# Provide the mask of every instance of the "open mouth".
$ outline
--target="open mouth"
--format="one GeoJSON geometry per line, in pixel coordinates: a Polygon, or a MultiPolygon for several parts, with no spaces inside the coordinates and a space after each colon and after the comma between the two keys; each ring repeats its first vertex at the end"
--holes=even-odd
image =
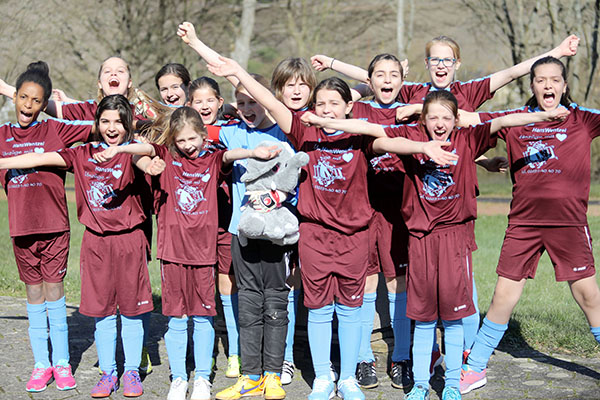
{"type": "Polygon", "coordinates": [[[106,140],[108,144],[118,144],[120,135],[118,133],[110,134],[112,133],[107,133],[106,136],[106,140]]]}
{"type": "Polygon", "coordinates": [[[381,88],[381,92],[385,94],[391,94],[393,92],[393,88],[381,88]]]}
{"type": "Polygon", "coordinates": [[[254,114],[244,114],[244,120],[245,118],[248,122],[253,123],[256,119],[256,115],[254,114]]]}
{"type": "Polygon", "coordinates": [[[179,96],[170,96],[172,97],[167,97],[166,102],[169,104],[173,105],[177,103],[180,99],[179,96]]]}
{"type": "Polygon", "coordinates": [[[544,93],[543,97],[544,103],[553,103],[555,100],[556,96],[554,93],[548,92],[546,93],[544,93]]]}
{"type": "Polygon", "coordinates": [[[119,86],[120,83],[118,79],[114,78],[112,78],[108,81],[109,87],[110,87],[114,88],[119,86]]]}

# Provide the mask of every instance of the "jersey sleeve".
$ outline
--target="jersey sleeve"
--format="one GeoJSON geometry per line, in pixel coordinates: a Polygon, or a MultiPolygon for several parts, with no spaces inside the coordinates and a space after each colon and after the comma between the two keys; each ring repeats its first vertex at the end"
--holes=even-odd
{"type": "Polygon", "coordinates": [[[92,121],[87,121],[75,120],[71,121],[67,120],[49,119],[49,123],[52,123],[56,133],[65,145],[65,147],[69,147],[78,142],[87,142],[90,136],[93,123],[92,121]]]}
{"type": "Polygon", "coordinates": [[[463,133],[467,135],[467,138],[469,145],[473,153],[473,159],[475,160],[491,148],[496,146],[497,142],[497,135],[493,135],[490,133],[491,123],[484,123],[467,128],[461,128],[469,130],[463,133]]]}
{"type": "Polygon", "coordinates": [[[95,109],[97,108],[93,100],[90,100],[83,102],[63,103],[61,107],[62,109],[62,118],[66,120],[93,121],[95,117],[95,109]]]}
{"type": "Polygon", "coordinates": [[[303,135],[304,127],[301,121],[299,113],[292,113],[292,124],[290,132],[287,135],[288,140],[290,141],[295,149],[301,149],[301,139],[303,135]]]}
{"type": "Polygon", "coordinates": [[[582,119],[588,130],[588,132],[591,138],[594,138],[600,135],[600,110],[581,107],[577,106],[579,110],[583,111],[582,115],[583,115],[582,119]]]}
{"type": "Polygon", "coordinates": [[[77,152],[79,148],[80,147],[77,147],[73,148],[68,148],[62,149],[57,152],[63,159],[64,160],[66,165],[65,169],[70,172],[73,172],[77,156],[77,152]]]}
{"type": "Polygon", "coordinates": [[[470,105],[475,110],[481,106],[486,101],[492,98],[494,94],[490,90],[490,85],[491,79],[490,76],[465,82],[459,82],[458,84],[457,91],[460,91],[465,100],[466,104],[470,105]]]}
{"type": "Polygon", "coordinates": [[[408,134],[408,129],[407,131],[406,125],[394,125],[392,126],[388,126],[384,128],[384,130],[387,136],[391,138],[400,137],[402,137],[407,138],[408,134]]]}
{"type": "Polygon", "coordinates": [[[402,85],[399,93],[397,99],[399,102],[408,104],[412,101],[414,103],[422,103],[422,101],[413,99],[417,90],[424,85],[420,83],[410,82],[404,82],[402,85]]]}

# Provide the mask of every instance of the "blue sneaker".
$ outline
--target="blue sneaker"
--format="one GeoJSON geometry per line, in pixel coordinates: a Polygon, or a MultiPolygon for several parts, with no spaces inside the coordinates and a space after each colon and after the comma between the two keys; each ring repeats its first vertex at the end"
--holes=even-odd
{"type": "Polygon", "coordinates": [[[443,391],[442,394],[442,400],[460,400],[463,398],[462,397],[458,388],[446,386],[443,391]]]}
{"type": "Polygon", "coordinates": [[[354,377],[351,377],[338,381],[337,394],[341,399],[352,400],[364,400],[365,396],[360,389],[358,383],[354,377]]]}
{"type": "Polygon", "coordinates": [[[313,387],[312,391],[308,397],[308,400],[328,400],[333,398],[335,394],[335,386],[333,382],[327,379],[315,378],[313,382],[313,387]]]}
{"type": "Polygon", "coordinates": [[[428,400],[429,398],[429,390],[426,389],[421,386],[416,386],[405,396],[404,400],[428,400]]]}

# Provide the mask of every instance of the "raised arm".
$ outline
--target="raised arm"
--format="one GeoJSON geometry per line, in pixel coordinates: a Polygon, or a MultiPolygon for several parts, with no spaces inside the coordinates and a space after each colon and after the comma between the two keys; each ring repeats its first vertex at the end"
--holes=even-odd
{"type": "MultiPolygon", "coordinates": [[[[183,22],[178,26],[177,35],[187,44],[201,56],[207,64],[216,64],[220,63],[220,54],[209,47],[198,38],[193,24],[189,22],[183,22]]],[[[239,80],[234,76],[227,76],[226,79],[235,87],[237,87],[239,80]]]]}
{"type": "Polygon", "coordinates": [[[491,125],[490,132],[494,133],[504,128],[527,125],[528,124],[546,121],[562,120],[567,117],[570,113],[567,109],[562,106],[550,111],[515,113],[496,118],[491,120],[491,125]]]}
{"type": "Polygon", "coordinates": [[[292,112],[272,94],[270,90],[266,88],[258,82],[234,60],[227,58],[219,57],[219,63],[212,63],[208,65],[209,71],[215,75],[225,77],[232,76],[236,77],[252,97],[264,107],[271,115],[285,134],[290,133],[292,124],[292,112]]]}
{"type": "Polygon", "coordinates": [[[381,154],[386,153],[393,153],[403,155],[417,154],[421,153],[426,155],[436,163],[442,165],[455,164],[458,159],[458,155],[444,150],[442,148],[451,144],[450,142],[433,140],[425,142],[414,141],[400,137],[393,138],[385,137],[378,137],[373,143],[373,150],[377,153],[381,154]]]}
{"type": "Polygon", "coordinates": [[[11,99],[13,99],[14,95],[15,95],[16,89],[15,87],[10,85],[4,81],[5,80],[0,79],[0,94],[5,96],[11,99]]]}
{"type": "Polygon", "coordinates": [[[368,75],[367,71],[357,66],[352,65],[331,57],[324,55],[313,55],[311,59],[312,66],[318,71],[323,71],[327,69],[331,69],[344,75],[352,79],[354,79],[367,84],[368,79],[368,75]]]}
{"type": "Polygon", "coordinates": [[[547,52],[522,62],[511,67],[495,73],[491,75],[490,84],[491,93],[497,90],[516,79],[529,73],[532,65],[539,59],[548,56],[559,58],[566,56],[574,56],[577,52],[578,45],[580,40],[576,35],[571,35],[563,40],[559,46],[547,52]]]}
{"type": "Polygon", "coordinates": [[[364,120],[352,119],[335,119],[319,117],[310,112],[305,112],[301,117],[302,122],[307,125],[314,125],[326,129],[343,131],[348,133],[361,134],[377,137],[387,137],[383,125],[370,123],[364,120]]]}
{"type": "Polygon", "coordinates": [[[223,162],[228,165],[236,160],[247,158],[255,158],[264,160],[268,160],[273,158],[277,156],[282,150],[278,145],[268,146],[259,146],[253,149],[247,149],[239,148],[228,150],[223,153],[223,162]]]}
{"type": "Polygon", "coordinates": [[[151,145],[146,143],[131,143],[131,144],[116,146],[111,146],[101,152],[93,154],[93,159],[100,163],[105,162],[111,160],[115,156],[120,153],[126,153],[134,155],[154,157],[156,156],[155,148],[151,145]]]}
{"type": "Polygon", "coordinates": [[[0,158],[0,169],[25,169],[45,166],[54,167],[65,167],[67,166],[64,160],[57,152],[41,153],[36,153],[32,152],[17,156],[5,158],[0,158]]]}

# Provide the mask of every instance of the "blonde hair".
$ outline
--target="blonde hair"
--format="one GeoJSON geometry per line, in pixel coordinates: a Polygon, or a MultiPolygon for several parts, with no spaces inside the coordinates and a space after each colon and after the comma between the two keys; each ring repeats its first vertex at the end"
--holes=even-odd
{"type": "Polygon", "coordinates": [[[175,137],[184,127],[189,126],[205,140],[208,134],[205,126],[199,113],[191,107],[184,106],[179,108],[178,108],[170,115],[168,127],[157,141],[158,144],[164,144],[175,158],[181,155],[177,148],[175,142],[175,137]]]}
{"type": "MultiPolygon", "coordinates": [[[[262,75],[251,73],[250,75],[259,83],[266,88],[270,90],[271,90],[271,88],[268,81],[262,75]]],[[[234,96],[237,96],[238,93],[243,90],[246,91],[246,90],[243,85],[244,84],[238,83],[237,87],[236,85],[234,96]]]]}
{"type": "Polygon", "coordinates": [[[428,42],[425,47],[425,51],[426,57],[430,56],[431,47],[436,44],[442,44],[447,46],[451,48],[453,52],[454,56],[457,60],[460,60],[460,48],[457,42],[451,38],[443,35],[434,38],[428,42]]]}
{"type": "Polygon", "coordinates": [[[310,90],[309,99],[312,98],[313,91],[317,84],[317,79],[315,74],[309,63],[304,58],[294,58],[290,57],[279,62],[273,72],[271,82],[271,86],[275,96],[279,101],[283,101],[283,91],[287,81],[294,78],[302,80],[303,82],[307,84],[310,90]]]}

